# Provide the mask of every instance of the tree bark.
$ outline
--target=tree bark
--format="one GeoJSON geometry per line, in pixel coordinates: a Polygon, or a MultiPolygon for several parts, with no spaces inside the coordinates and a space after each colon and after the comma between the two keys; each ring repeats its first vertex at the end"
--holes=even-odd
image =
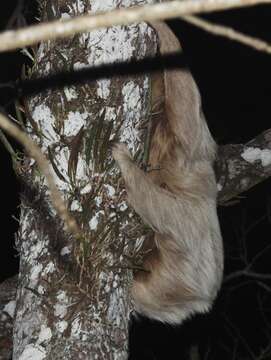
{"type": "MultiPolygon", "coordinates": [[[[27,131],[39,145],[51,163],[57,185],[65,200],[71,213],[76,218],[83,235],[76,241],[63,230],[63,225],[50,204],[48,192],[43,175],[39,173],[35,162],[26,158],[22,169],[25,187],[22,196],[20,228],[17,243],[21,255],[14,328],[13,359],[90,359],[126,359],[128,355],[128,321],[132,308],[129,292],[134,245],[139,233],[138,219],[126,205],[124,188],[110,153],[111,141],[125,141],[134,155],[142,155],[146,123],[150,113],[150,78],[146,75],[130,77],[115,77],[110,80],[104,79],[78,86],[67,87],[62,90],[48,90],[24,100],[28,118],[27,131]]],[[[72,37],[66,40],[44,42],[38,48],[31,77],[46,76],[62,70],[74,70],[90,66],[132,59],[140,59],[154,54],[156,50],[154,31],[145,23],[128,26],[118,26],[72,37]]],[[[71,17],[88,11],[95,12],[147,2],[134,0],[45,0],[41,2],[41,21],[71,17]]]]}
{"type": "Polygon", "coordinates": [[[13,324],[13,320],[16,302],[15,298],[16,294],[17,283],[18,281],[17,276],[15,276],[6,280],[0,284],[0,360],[6,360],[11,358],[12,352],[12,340],[13,324]]]}

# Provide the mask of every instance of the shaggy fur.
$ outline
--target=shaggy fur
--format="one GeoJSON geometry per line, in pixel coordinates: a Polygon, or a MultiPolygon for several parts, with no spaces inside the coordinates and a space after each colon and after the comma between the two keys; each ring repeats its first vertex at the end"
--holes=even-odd
{"type": "MultiPolygon", "coordinates": [[[[216,209],[216,199],[217,189],[214,172],[212,167],[216,153],[216,145],[210,134],[202,112],[200,95],[197,87],[189,71],[182,69],[165,70],[159,83],[159,77],[154,81],[153,98],[154,103],[163,93],[164,103],[163,111],[154,122],[150,150],[150,166],[157,169],[145,173],[134,163],[129,152],[124,144],[116,144],[113,149],[113,156],[119,166],[126,185],[129,203],[141,217],[155,232],[154,238],[145,244],[149,251],[144,262],[144,268],[149,271],[135,274],[132,293],[137,311],[151,318],[173,324],[180,323],[195,312],[205,312],[209,310],[221,284],[223,269],[223,253],[222,242],[216,209]]],[[[178,40],[165,23],[152,24],[158,35],[161,54],[179,51],[181,48],[178,40]]]]}

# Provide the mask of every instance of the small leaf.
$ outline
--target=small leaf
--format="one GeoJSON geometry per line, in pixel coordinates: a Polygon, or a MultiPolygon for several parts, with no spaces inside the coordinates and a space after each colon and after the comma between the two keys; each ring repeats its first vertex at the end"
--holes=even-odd
{"type": "Polygon", "coordinates": [[[70,156],[68,162],[68,174],[72,182],[74,183],[76,175],[78,161],[78,157],[81,147],[82,140],[84,133],[84,126],[82,126],[77,134],[73,139],[71,143],[70,150],[70,156]]]}
{"type": "Polygon", "coordinates": [[[86,140],[86,146],[85,151],[86,161],[88,166],[91,158],[92,149],[94,141],[96,134],[97,128],[94,126],[93,125],[89,131],[89,135],[86,140]]]}
{"type": "Polygon", "coordinates": [[[67,181],[60,171],[59,170],[56,164],[55,164],[53,155],[51,151],[50,147],[48,147],[48,156],[52,166],[56,174],[59,178],[61,180],[65,182],[67,182],[67,181]]]}
{"type": "MultiPolygon", "coordinates": [[[[104,125],[105,113],[105,109],[103,109],[98,121],[97,126],[97,130],[95,136],[95,140],[93,150],[93,160],[94,164],[97,164],[98,162],[99,147],[100,143],[102,130],[104,125]]],[[[96,169],[96,166],[95,167],[96,169]]]]}
{"type": "Polygon", "coordinates": [[[101,171],[104,171],[105,167],[105,162],[106,156],[108,152],[108,149],[111,143],[109,139],[113,129],[113,121],[110,121],[108,125],[104,135],[102,144],[100,148],[100,155],[99,162],[101,171]]]}

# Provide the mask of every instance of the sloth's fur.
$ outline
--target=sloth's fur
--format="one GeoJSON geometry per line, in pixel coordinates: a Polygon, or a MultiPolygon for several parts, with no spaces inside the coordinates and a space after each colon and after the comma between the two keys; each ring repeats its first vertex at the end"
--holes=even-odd
{"type": "MultiPolygon", "coordinates": [[[[133,280],[132,293],[136,310],[149,317],[172,324],[180,323],[195,312],[205,312],[209,310],[221,284],[223,269],[223,249],[216,209],[216,201],[217,189],[213,167],[213,163],[216,155],[216,145],[209,131],[202,111],[199,91],[189,71],[185,69],[166,70],[154,81],[153,102],[162,96],[164,100],[163,111],[153,123],[149,162],[154,171],[144,172],[134,163],[129,152],[124,144],[116,144],[113,148],[113,156],[119,166],[126,185],[129,203],[146,223],[154,230],[154,237],[146,241],[145,246],[148,250],[143,267],[148,271],[137,272],[133,280]]],[[[180,51],[179,41],[165,23],[151,23],[159,38],[159,49],[161,54],[180,51]]]]}

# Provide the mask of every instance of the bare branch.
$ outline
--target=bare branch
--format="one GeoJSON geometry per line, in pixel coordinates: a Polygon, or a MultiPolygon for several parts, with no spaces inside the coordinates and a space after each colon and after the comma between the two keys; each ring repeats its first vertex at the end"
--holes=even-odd
{"type": "Polygon", "coordinates": [[[10,121],[7,117],[0,113],[0,127],[22,144],[26,149],[31,157],[35,159],[42,173],[46,179],[51,193],[51,197],[52,203],[60,217],[64,222],[68,229],[76,238],[80,237],[81,232],[78,227],[75,220],[71,216],[68,211],[64,202],[55,184],[53,175],[51,173],[49,164],[47,160],[41,152],[40,148],[22,131],[10,121]]]}
{"type": "Polygon", "coordinates": [[[244,192],[271,176],[271,129],[264,132],[244,145],[242,144],[220,146],[218,152],[218,158],[216,162],[216,172],[218,183],[219,192],[218,197],[218,202],[222,204],[244,192]]]}
{"type": "Polygon", "coordinates": [[[259,4],[270,4],[271,0],[203,0],[199,1],[189,0],[183,1],[173,1],[150,5],[119,9],[110,12],[93,15],[89,14],[71,19],[60,21],[58,20],[47,23],[43,23],[14,31],[6,31],[0,35],[0,52],[16,49],[36,44],[41,41],[58,39],[67,37],[76,34],[104,27],[109,27],[115,25],[126,25],[137,22],[146,21],[162,20],[175,18],[186,15],[211,12],[243,7],[251,6],[259,4]]]}
{"type": "Polygon", "coordinates": [[[260,39],[249,36],[235,30],[229,27],[216,24],[213,24],[208,21],[199,18],[194,16],[186,16],[181,18],[183,20],[212,34],[228,38],[228,39],[236,41],[250,47],[256,50],[265,52],[271,55],[271,45],[264,41],[260,39]]]}

